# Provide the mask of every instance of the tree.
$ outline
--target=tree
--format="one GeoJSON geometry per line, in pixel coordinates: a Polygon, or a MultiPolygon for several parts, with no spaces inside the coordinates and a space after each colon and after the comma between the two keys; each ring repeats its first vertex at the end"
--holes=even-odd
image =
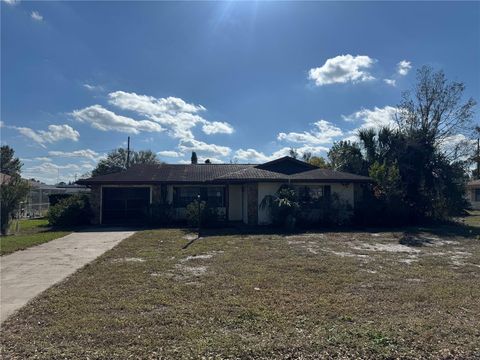
{"type": "Polygon", "coordinates": [[[6,174],[12,176],[19,174],[21,169],[22,165],[21,161],[17,158],[14,157],[14,150],[7,145],[3,145],[5,146],[1,146],[0,170],[1,173],[6,174]]]}
{"type": "Polygon", "coordinates": [[[323,157],[319,156],[312,156],[308,161],[308,163],[317,167],[322,168],[328,168],[330,167],[326,160],[323,157]]]}
{"type": "Polygon", "coordinates": [[[299,155],[297,150],[294,148],[290,148],[289,152],[289,156],[295,159],[297,159],[299,155]]]}
{"type": "Polygon", "coordinates": [[[207,159],[203,162],[206,164],[211,164],[211,160],[209,159],[207,159]]]}
{"type": "MultiPolygon", "coordinates": [[[[118,148],[110,152],[105,159],[101,159],[94,170],[92,170],[92,176],[98,176],[122,171],[127,168],[127,150],[122,148],[118,148]]],[[[140,164],[158,164],[160,163],[155,153],[149,150],[135,152],[137,151],[130,151],[130,166],[140,164]]]]}
{"type": "Polygon", "coordinates": [[[463,101],[464,84],[460,82],[448,81],[443,71],[435,71],[431,66],[424,66],[417,71],[417,82],[415,90],[402,93],[402,100],[398,107],[399,109],[396,119],[399,128],[410,136],[419,136],[427,143],[437,148],[452,140],[452,136],[466,133],[470,131],[476,102],[471,98],[463,101]]]}
{"type": "Polygon", "coordinates": [[[0,185],[0,230],[3,236],[7,233],[9,224],[13,214],[18,210],[20,204],[25,198],[28,193],[30,187],[28,181],[22,179],[20,175],[22,164],[19,159],[14,157],[14,150],[8,146],[1,146],[1,172],[10,176],[4,179],[0,185]]]}
{"type": "Polygon", "coordinates": [[[193,151],[191,157],[191,164],[197,164],[198,162],[198,158],[196,152],[193,151]]]}
{"type": "Polygon", "coordinates": [[[361,149],[358,143],[354,142],[346,141],[340,141],[334,143],[328,153],[328,157],[331,167],[335,170],[348,172],[361,175],[368,175],[368,170],[365,165],[365,163],[361,149]]]}

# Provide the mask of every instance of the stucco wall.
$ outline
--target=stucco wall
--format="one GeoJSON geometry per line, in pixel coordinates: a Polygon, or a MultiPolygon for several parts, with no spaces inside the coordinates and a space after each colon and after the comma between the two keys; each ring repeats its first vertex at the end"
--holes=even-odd
{"type": "Polygon", "coordinates": [[[471,204],[473,209],[478,210],[480,210],[480,201],[475,201],[475,189],[477,188],[471,187],[467,189],[468,194],[468,198],[471,204]]]}
{"type": "Polygon", "coordinates": [[[101,186],[99,185],[93,185],[91,186],[90,199],[90,203],[93,213],[92,224],[100,224],[101,218],[101,186]]]}
{"type": "Polygon", "coordinates": [[[229,221],[242,221],[242,185],[228,185],[229,216],[229,221]]]}

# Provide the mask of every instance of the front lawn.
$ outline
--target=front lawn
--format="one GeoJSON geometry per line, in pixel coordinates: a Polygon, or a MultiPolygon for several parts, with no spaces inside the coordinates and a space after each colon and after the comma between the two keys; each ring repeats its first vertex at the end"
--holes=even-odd
{"type": "Polygon", "coordinates": [[[186,250],[181,249],[190,240],[181,229],[140,231],[63,282],[51,288],[3,324],[2,343],[5,358],[153,358],[289,358],[316,359],[321,357],[372,358],[480,358],[480,286],[480,242],[475,237],[444,236],[428,232],[416,233],[405,238],[401,232],[310,233],[286,236],[267,234],[248,235],[219,233],[194,241],[186,250]]]}
{"type": "MultiPolygon", "coordinates": [[[[0,237],[0,255],[4,255],[33,246],[38,245],[69,234],[71,232],[65,231],[60,231],[52,229],[48,224],[47,219],[37,219],[33,220],[27,219],[19,220],[19,227],[17,232],[13,235],[4,236],[0,237]]],[[[16,225],[15,220],[11,226],[15,229],[16,225]]]]}

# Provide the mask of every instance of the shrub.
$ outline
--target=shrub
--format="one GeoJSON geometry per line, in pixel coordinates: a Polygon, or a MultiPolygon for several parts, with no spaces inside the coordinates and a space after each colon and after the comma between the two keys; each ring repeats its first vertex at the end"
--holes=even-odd
{"type": "Polygon", "coordinates": [[[286,226],[287,228],[291,230],[295,227],[297,214],[299,209],[299,204],[296,200],[296,193],[294,189],[284,184],[274,195],[266,195],[260,204],[260,208],[269,210],[272,220],[272,224],[277,226],[282,225],[286,226]]]}
{"type": "Polygon", "coordinates": [[[89,224],[93,214],[91,209],[88,195],[83,195],[79,194],[77,195],[73,195],[67,198],[61,200],[55,205],[50,207],[47,216],[50,225],[55,226],[72,226],[89,224]]]}
{"type": "Polygon", "coordinates": [[[198,227],[199,211],[201,215],[201,227],[210,227],[214,226],[219,225],[219,215],[217,209],[210,207],[208,207],[205,201],[198,202],[198,200],[195,200],[186,206],[186,215],[187,221],[189,226],[194,227],[198,227]]]}
{"type": "Polygon", "coordinates": [[[50,194],[48,197],[50,207],[51,206],[56,205],[59,201],[69,197],[73,195],[74,194],[68,194],[60,193],[58,194],[50,194]]]}
{"type": "Polygon", "coordinates": [[[300,210],[297,216],[299,225],[305,227],[319,226],[323,227],[347,225],[351,223],[353,212],[352,206],[346,201],[339,198],[337,194],[332,194],[326,197],[322,197],[317,200],[306,203],[300,203],[300,210]]]}

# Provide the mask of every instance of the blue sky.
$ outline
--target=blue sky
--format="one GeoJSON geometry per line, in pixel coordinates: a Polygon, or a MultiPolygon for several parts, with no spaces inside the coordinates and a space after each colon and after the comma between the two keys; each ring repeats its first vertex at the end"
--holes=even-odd
{"type": "Polygon", "coordinates": [[[356,129],[388,124],[403,91],[414,85],[416,69],[425,64],[444,70],[449,78],[466,83],[466,95],[480,100],[480,2],[425,3],[228,2],[165,3],[157,2],[33,2],[8,0],[1,2],[1,142],[13,147],[24,162],[23,174],[49,183],[71,180],[91,170],[97,160],[110,150],[125,144],[128,135],[135,150],[151,149],[169,163],[187,162],[193,149],[201,159],[209,158],[216,162],[259,162],[283,155],[292,147],[324,156],[333,142],[354,136],[356,129]]]}

